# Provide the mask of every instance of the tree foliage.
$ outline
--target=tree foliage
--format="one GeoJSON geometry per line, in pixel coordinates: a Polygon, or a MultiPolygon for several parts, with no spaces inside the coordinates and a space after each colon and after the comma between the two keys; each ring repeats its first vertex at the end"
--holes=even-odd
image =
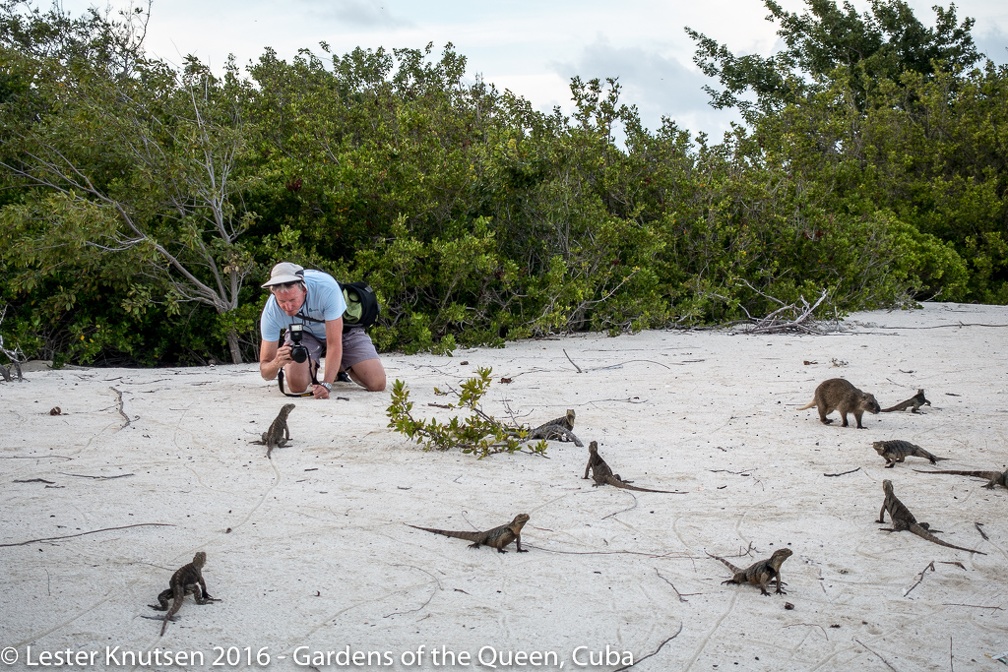
{"type": "Polygon", "coordinates": [[[466,74],[466,60],[452,48],[357,49],[337,55],[325,43],[284,60],[270,49],[242,70],[232,60],[217,74],[192,56],[179,69],[147,56],[142,45],[149,8],[112,17],[93,10],[75,19],[56,7],[46,12],[12,0],[0,0],[0,268],[5,340],[31,355],[63,361],[169,363],[255,357],[262,294],[256,284],[279,259],[323,269],[343,280],[369,279],[384,307],[371,333],[380,349],[450,351],[457,346],[584,330],[621,331],[728,321],[827,293],[833,311],[911,304],[924,298],[1008,303],[1007,70],[981,61],[971,38],[972,21],[937,6],[932,26],[923,24],[901,0],[873,0],[864,14],[826,0],[807,0],[805,12],[786,12],[772,0],[764,2],[785,46],[771,57],[743,56],[693,30],[698,64],[722,86],[711,90],[714,105],[739,107],[746,121],[716,144],[681,129],[670,119],[646,129],[615,78],[572,78],[572,114],[536,112],[527,100],[466,74]]]}
{"type": "MultiPolygon", "coordinates": [[[[769,13],[767,19],[779,24],[777,33],[785,46],[769,58],[753,54],[737,56],[726,46],[688,27],[685,32],[697,43],[695,61],[705,74],[719,79],[723,90],[706,87],[715,108],[737,107],[752,121],[756,114],[773,115],[784,106],[801,100],[827,82],[839,77],[851,82],[896,81],[906,72],[929,76],[940,70],[960,73],[977,63],[980,57],[970,34],[975,20],[958,21],[954,5],[944,8],[935,5],[935,26],[926,27],[903,0],[870,0],[868,11],[862,14],[847,0],[841,6],[833,0],[806,0],[807,10],[801,13],[787,12],[775,0],[762,0],[769,13]]],[[[867,90],[856,83],[851,94],[861,110],[867,103],[867,90]]]]}
{"type": "MultiPolygon", "coordinates": [[[[17,270],[13,287],[27,286],[47,275],[45,265],[59,255],[56,280],[64,290],[66,311],[74,307],[76,292],[57,278],[67,268],[106,276],[103,266],[114,254],[140,272],[109,278],[128,286],[119,308],[142,319],[152,296],[150,284],[155,285],[168,315],[180,314],[179,304],[190,302],[207,305],[222,315],[238,307],[242,282],[254,265],[238,239],[255,216],[241,207],[243,149],[250,136],[241,106],[246,85],[231,62],[221,80],[191,57],[182,73],[144,58],[138,44],[130,40],[132,24],[106,21],[93,12],[85,23],[70,21],[55,8],[47,18],[36,15],[22,21],[8,17],[8,41],[16,44],[20,35],[31,35],[41,41],[18,52],[9,44],[3,47],[12,62],[23,62],[22,74],[34,69],[31,88],[22,96],[11,96],[7,104],[15,110],[29,99],[41,99],[33,116],[17,114],[22,122],[9,127],[9,148],[1,164],[24,190],[25,198],[4,208],[2,218],[14,243],[9,259],[17,270]],[[61,40],[88,48],[61,48],[61,40]],[[51,26],[52,33],[41,32],[39,24],[51,26]],[[89,30],[92,34],[80,39],[76,33],[89,30]]],[[[226,334],[233,361],[241,361],[237,331],[229,328],[226,334]]],[[[101,348],[112,339],[98,338],[101,348]]]]}

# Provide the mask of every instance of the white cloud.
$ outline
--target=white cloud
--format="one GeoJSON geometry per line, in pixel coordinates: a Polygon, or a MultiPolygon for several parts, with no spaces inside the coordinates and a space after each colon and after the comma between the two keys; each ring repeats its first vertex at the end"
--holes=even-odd
{"type": "MultiPolygon", "coordinates": [[[[177,65],[190,52],[212,67],[222,67],[229,53],[234,53],[240,65],[257,59],[269,45],[283,58],[292,58],[301,47],[318,52],[319,41],[328,41],[334,53],[343,54],[357,47],[422,48],[431,41],[438,53],[448,41],[467,59],[471,78],[481,74],[486,81],[527,98],[537,110],[550,111],[555,105],[570,110],[569,78],[618,77],[622,87],[622,102],[637,105],[648,128],[656,128],[662,115],[673,118],[681,128],[707,131],[719,137],[732,115],[711,109],[702,87],[707,82],[692,62],[694,45],[683,30],[686,25],[726,45],[735,52],[769,54],[776,44],[775,25],[764,19],[768,13],[761,0],[709,0],[689,3],[666,0],[550,0],[505,0],[491,3],[463,0],[261,0],[154,0],[146,45],[151,53],[177,65]]],[[[977,19],[973,34],[979,48],[999,63],[1008,62],[1008,9],[1003,0],[957,0],[958,20],[971,16],[977,19]]],[[[90,4],[115,8],[128,6],[131,0],[61,0],[67,10],[78,15],[90,4]]],[[[934,0],[908,0],[922,22],[930,23],[934,0]]],[[[804,0],[778,0],[787,11],[804,11],[804,0]]],[[[868,0],[853,0],[860,12],[868,8],[868,0]]]]}

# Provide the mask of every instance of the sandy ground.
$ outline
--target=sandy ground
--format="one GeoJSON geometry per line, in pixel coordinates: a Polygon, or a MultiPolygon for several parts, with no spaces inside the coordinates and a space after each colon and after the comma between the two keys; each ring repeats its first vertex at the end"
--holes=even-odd
{"type": "Polygon", "coordinates": [[[298,399],[289,420],[293,441],[268,459],[256,440],[285,401],[254,365],[152,370],[96,369],[36,370],[22,383],[2,383],[0,566],[0,660],[10,669],[33,669],[54,664],[91,669],[617,669],[632,662],[638,670],[1001,670],[995,658],[1008,651],[1008,490],[985,490],[979,478],[915,473],[933,467],[917,457],[888,470],[870,444],[881,439],[905,439],[947,459],[939,468],[1004,470],[1008,461],[1008,307],[930,304],[917,311],[857,313],[836,334],[813,336],[656,331],[615,338],[595,335],[511,343],[502,349],[457,350],[455,357],[384,355],[389,378],[408,382],[417,416],[448,418],[432,388],[459,384],[481,366],[492,366],[495,382],[483,402],[485,412],[535,425],[574,407],[581,440],[597,440],[612,469],[639,485],[686,494],[635,493],[582,481],[588,450],[552,442],[546,459],[526,453],[476,460],[457,451],[427,453],[386,427],[389,395],[340,385],[330,401],[298,399]],[[864,430],[820,424],[815,409],[803,410],[819,381],[843,376],[888,407],[923,388],[932,405],[919,413],[864,415],[864,430]],[[203,574],[216,603],[198,607],[189,597],[163,637],[149,607],[172,573],[202,549],[209,557],[203,574]],[[504,554],[405,526],[485,530],[508,521],[520,511],[532,516],[521,537],[528,552],[504,554]],[[941,547],[910,533],[881,533],[877,520],[887,477],[906,506],[950,543],[984,551],[984,556],[941,547]],[[721,585],[731,573],[708,552],[745,567],[782,546],[795,552],[782,566],[787,594],[764,596],[753,586],[721,585]]]}

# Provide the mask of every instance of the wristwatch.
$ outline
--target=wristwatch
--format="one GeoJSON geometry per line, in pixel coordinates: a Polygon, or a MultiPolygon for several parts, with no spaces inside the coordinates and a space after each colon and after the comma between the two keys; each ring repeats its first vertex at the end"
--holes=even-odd
{"type": "Polygon", "coordinates": [[[328,391],[332,392],[332,384],[327,382],[318,383],[328,391]]]}

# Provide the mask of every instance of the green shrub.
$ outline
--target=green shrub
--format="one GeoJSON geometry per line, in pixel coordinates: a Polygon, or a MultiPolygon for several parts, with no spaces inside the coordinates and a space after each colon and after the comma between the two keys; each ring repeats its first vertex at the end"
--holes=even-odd
{"type": "Polygon", "coordinates": [[[425,451],[435,450],[446,451],[457,447],[465,454],[472,454],[479,458],[502,452],[512,453],[527,449],[534,454],[545,455],[548,445],[545,439],[529,446],[524,440],[528,433],[524,429],[507,425],[484,412],[480,405],[480,401],[490,387],[492,369],[482,367],[477,370],[477,376],[464,381],[457,391],[442,392],[435,388],[436,393],[444,395],[454,394],[458,401],[444,405],[449,409],[464,409],[470,414],[461,420],[457,415],[445,423],[434,418],[426,420],[417,420],[412,416],[413,403],[409,398],[409,390],[403,381],[397,379],[392,386],[391,403],[386,412],[390,420],[388,426],[424,447],[425,451]]]}

